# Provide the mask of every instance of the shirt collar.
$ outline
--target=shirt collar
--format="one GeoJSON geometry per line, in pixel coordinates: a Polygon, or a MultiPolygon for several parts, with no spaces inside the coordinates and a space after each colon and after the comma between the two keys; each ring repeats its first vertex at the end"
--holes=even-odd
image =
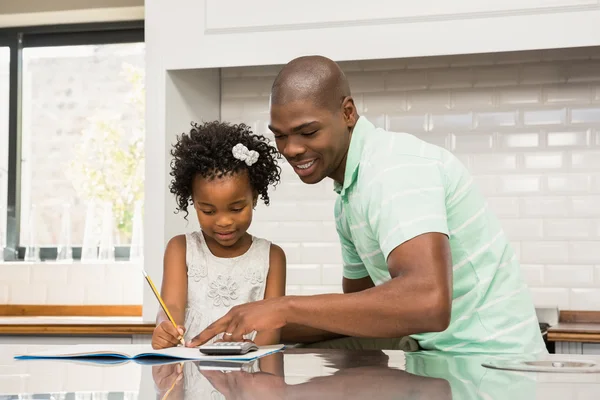
{"type": "Polygon", "coordinates": [[[361,116],[354,127],[352,134],[346,161],[343,185],[336,182],[334,182],[334,191],[342,196],[344,196],[347,189],[353,184],[356,179],[362,154],[363,146],[366,134],[375,129],[375,126],[363,116],[361,116]]]}

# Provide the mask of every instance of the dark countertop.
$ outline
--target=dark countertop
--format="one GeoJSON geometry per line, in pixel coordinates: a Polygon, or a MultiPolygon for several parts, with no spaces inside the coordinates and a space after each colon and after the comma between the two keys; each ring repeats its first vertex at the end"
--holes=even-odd
{"type": "MultiPolygon", "coordinates": [[[[168,391],[168,400],[181,399],[370,399],[508,399],[512,400],[531,399],[596,399],[600,389],[600,368],[595,368],[596,373],[553,373],[519,372],[485,368],[480,363],[496,359],[500,356],[484,355],[470,356],[432,352],[404,353],[400,351],[361,351],[290,349],[238,367],[219,368],[190,361],[181,364],[145,365],[129,362],[118,365],[105,365],[81,361],[36,360],[18,361],[13,359],[14,354],[38,351],[50,346],[7,346],[0,346],[0,400],[14,400],[21,398],[50,398],[50,394],[62,393],[58,398],[81,398],[74,393],[85,393],[86,398],[109,398],[113,400],[163,399],[168,391]],[[182,371],[178,382],[178,367],[182,371]]],[[[577,360],[589,361],[600,365],[600,356],[577,356],[577,360]]],[[[568,356],[549,355],[545,357],[555,360],[569,360],[568,356]]]]}

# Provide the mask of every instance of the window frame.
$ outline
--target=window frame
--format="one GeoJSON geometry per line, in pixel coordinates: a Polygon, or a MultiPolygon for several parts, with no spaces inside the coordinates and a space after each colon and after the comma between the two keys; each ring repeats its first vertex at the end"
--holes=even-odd
{"type": "MultiPolygon", "coordinates": [[[[22,27],[0,28],[0,46],[9,47],[10,55],[9,77],[8,150],[8,183],[6,211],[6,247],[4,251],[4,261],[23,261],[25,253],[25,247],[21,246],[20,239],[21,195],[21,178],[22,130],[21,117],[22,101],[23,49],[29,47],[134,43],[144,42],[144,20],[135,21],[90,23],[22,27]]],[[[40,247],[40,257],[42,261],[56,259],[57,247],[40,247]]],[[[115,260],[128,260],[130,246],[115,246],[115,260]]],[[[81,247],[73,247],[73,260],[81,260],[81,247]]]]}

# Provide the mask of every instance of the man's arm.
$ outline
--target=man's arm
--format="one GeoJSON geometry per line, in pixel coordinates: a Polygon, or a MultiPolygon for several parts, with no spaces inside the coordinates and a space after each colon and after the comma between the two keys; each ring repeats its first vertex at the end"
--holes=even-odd
{"type": "Polygon", "coordinates": [[[243,335],[256,330],[280,328],[288,324],[302,325],[344,335],[362,337],[400,337],[418,333],[444,331],[449,324],[451,315],[452,293],[452,266],[449,242],[446,235],[439,233],[427,233],[417,236],[396,247],[387,258],[392,279],[384,284],[357,293],[283,297],[240,305],[233,308],[223,317],[212,324],[192,341],[189,346],[199,346],[221,332],[233,332],[228,340],[239,341],[243,335]]]}
{"type": "MultiPolygon", "coordinates": [[[[284,343],[311,343],[345,337],[342,335],[324,330],[296,324],[287,324],[282,330],[282,339],[284,343]]],[[[355,293],[374,287],[372,279],[368,276],[360,279],[349,279],[343,276],[343,282],[342,284],[344,293],[355,293]]]]}
{"type": "Polygon", "coordinates": [[[369,337],[399,337],[419,333],[444,331],[450,323],[452,296],[452,268],[450,247],[447,236],[440,233],[427,233],[418,236],[404,243],[393,250],[388,258],[388,266],[393,279],[381,285],[356,293],[289,297],[282,306],[286,322],[305,325],[345,335],[369,337]]]}

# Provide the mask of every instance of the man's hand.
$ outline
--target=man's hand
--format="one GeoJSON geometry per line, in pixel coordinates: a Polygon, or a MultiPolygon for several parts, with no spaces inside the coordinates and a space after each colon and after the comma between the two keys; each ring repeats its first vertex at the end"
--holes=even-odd
{"type": "Polygon", "coordinates": [[[223,341],[229,341],[240,342],[244,340],[243,336],[256,331],[261,331],[278,329],[287,324],[286,311],[286,302],[285,297],[279,297],[235,306],[224,316],[210,325],[202,332],[185,345],[188,347],[197,347],[207,342],[218,334],[223,333],[223,341]]]}
{"type": "Polygon", "coordinates": [[[286,385],[283,377],[281,377],[261,372],[256,373],[238,372],[225,373],[218,371],[214,371],[200,370],[200,372],[213,386],[218,391],[228,400],[252,400],[256,399],[267,400],[277,400],[285,398],[285,391],[286,385]]]}

